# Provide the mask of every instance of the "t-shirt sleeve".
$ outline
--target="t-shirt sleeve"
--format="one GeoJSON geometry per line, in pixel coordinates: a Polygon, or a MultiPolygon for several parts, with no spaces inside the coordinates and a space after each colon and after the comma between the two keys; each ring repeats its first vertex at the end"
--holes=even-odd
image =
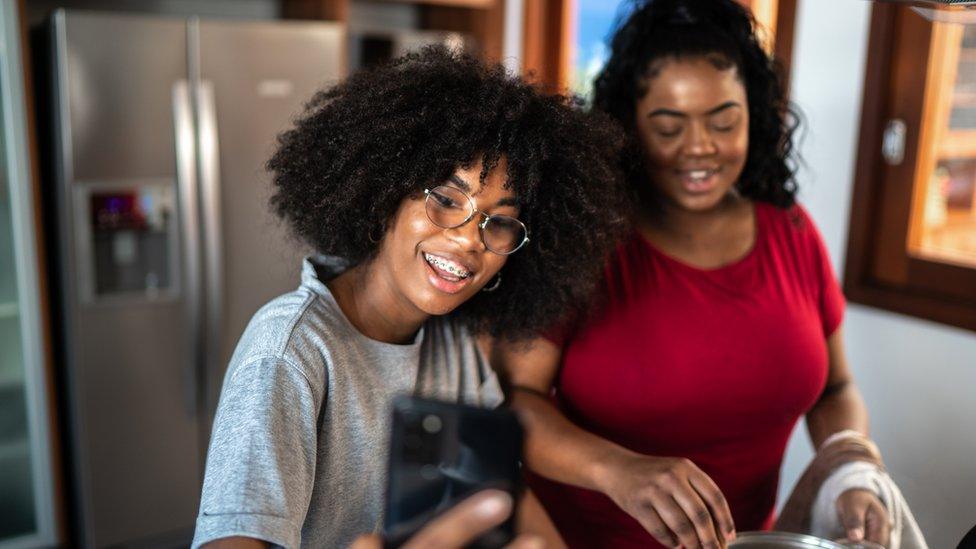
{"type": "Polygon", "coordinates": [[[281,357],[261,357],[242,363],[231,371],[223,389],[213,427],[193,548],[217,539],[234,536],[257,538],[281,547],[299,547],[301,539],[301,530],[309,504],[314,480],[317,445],[317,418],[322,398],[317,398],[308,379],[299,368],[281,357]]]}
{"type": "Polygon", "coordinates": [[[824,336],[829,338],[842,323],[846,305],[846,300],[834,271],[826,246],[820,233],[807,212],[801,209],[809,234],[811,254],[816,271],[816,276],[819,286],[819,303],[821,320],[824,336]]]}

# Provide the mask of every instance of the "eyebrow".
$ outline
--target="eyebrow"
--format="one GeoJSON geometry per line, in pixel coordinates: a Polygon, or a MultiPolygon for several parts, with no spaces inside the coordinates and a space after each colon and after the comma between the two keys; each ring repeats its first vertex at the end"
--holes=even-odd
{"type": "Polygon", "coordinates": [[[449,177],[450,181],[457,185],[463,191],[467,193],[471,193],[471,186],[457,175],[455,173],[449,177]]]}
{"type": "MultiPolygon", "coordinates": [[[[663,109],[657,109],[648,114],[647,117],[650,118],[658,116],[671,116],[675,117],[688,118],[688,114],[684,112],[661,108],[663,109]]],[[[710,116],[734,107],[741,107],[740,103],[733,101],[729,101],[718,106],[706,112],[705,115],[710,116]]]]}
{"type": "MultiPolygon", "coordinates": [[[[460,188],[464,193],[472,194],[472,186],[456,174],[449,176],[449,180],[460,188]]],[[[504,197],[497,202],[495,206],[517,206],[517,203],[514,197],[504,197]]]]}

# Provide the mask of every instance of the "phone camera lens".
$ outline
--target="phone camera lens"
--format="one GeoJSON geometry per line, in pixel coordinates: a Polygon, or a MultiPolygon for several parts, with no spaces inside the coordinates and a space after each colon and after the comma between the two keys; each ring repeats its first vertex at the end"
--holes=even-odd
{"type": "Polygon", "coordinates": [[[442,427],[442,423],[441,419],[437,416],[431,414],[424,417],[422,421],[422,427],[426,432],[431,434],[435,434],[441,431],[442,427]]]}

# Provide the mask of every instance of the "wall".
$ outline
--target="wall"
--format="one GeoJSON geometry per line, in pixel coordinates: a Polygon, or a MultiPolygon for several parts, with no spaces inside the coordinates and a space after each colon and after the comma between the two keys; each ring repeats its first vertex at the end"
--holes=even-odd
{"type": "MultiPolygon", "coordinates": [[[[976,334],[871,308],[851,304],[845,323],[849,359],[872,417],[872,435],[881,448],[892,475],[902,489],[932,548],[954,547],[976,521],[973,504],[976,499],[976,427],[976,334]]],[[[793,69],[793,97],[807,115],[808,131],[801,150],[808,167],[801,172],[802,200],[820,226],[838,272],[842,272],[847,236],[871,4],[860,0],[800,0],[793,69]]],[[[784,497],[812,455],[805,430],[802,426],[794,434],[783,473],[784,497]]]]}

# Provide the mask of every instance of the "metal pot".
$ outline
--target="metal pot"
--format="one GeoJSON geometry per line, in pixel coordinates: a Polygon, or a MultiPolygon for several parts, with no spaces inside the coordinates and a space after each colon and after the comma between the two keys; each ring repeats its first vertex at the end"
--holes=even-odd
{"type": "Polygon", "coordinates": [[[883,547],[875,543],[866,541],[860,542],[832,541],[809,535],[785,532],[763,531],[737,533],[736,539],[729,544],[729,548],[740,549],[883,549],[883,547]]]}

